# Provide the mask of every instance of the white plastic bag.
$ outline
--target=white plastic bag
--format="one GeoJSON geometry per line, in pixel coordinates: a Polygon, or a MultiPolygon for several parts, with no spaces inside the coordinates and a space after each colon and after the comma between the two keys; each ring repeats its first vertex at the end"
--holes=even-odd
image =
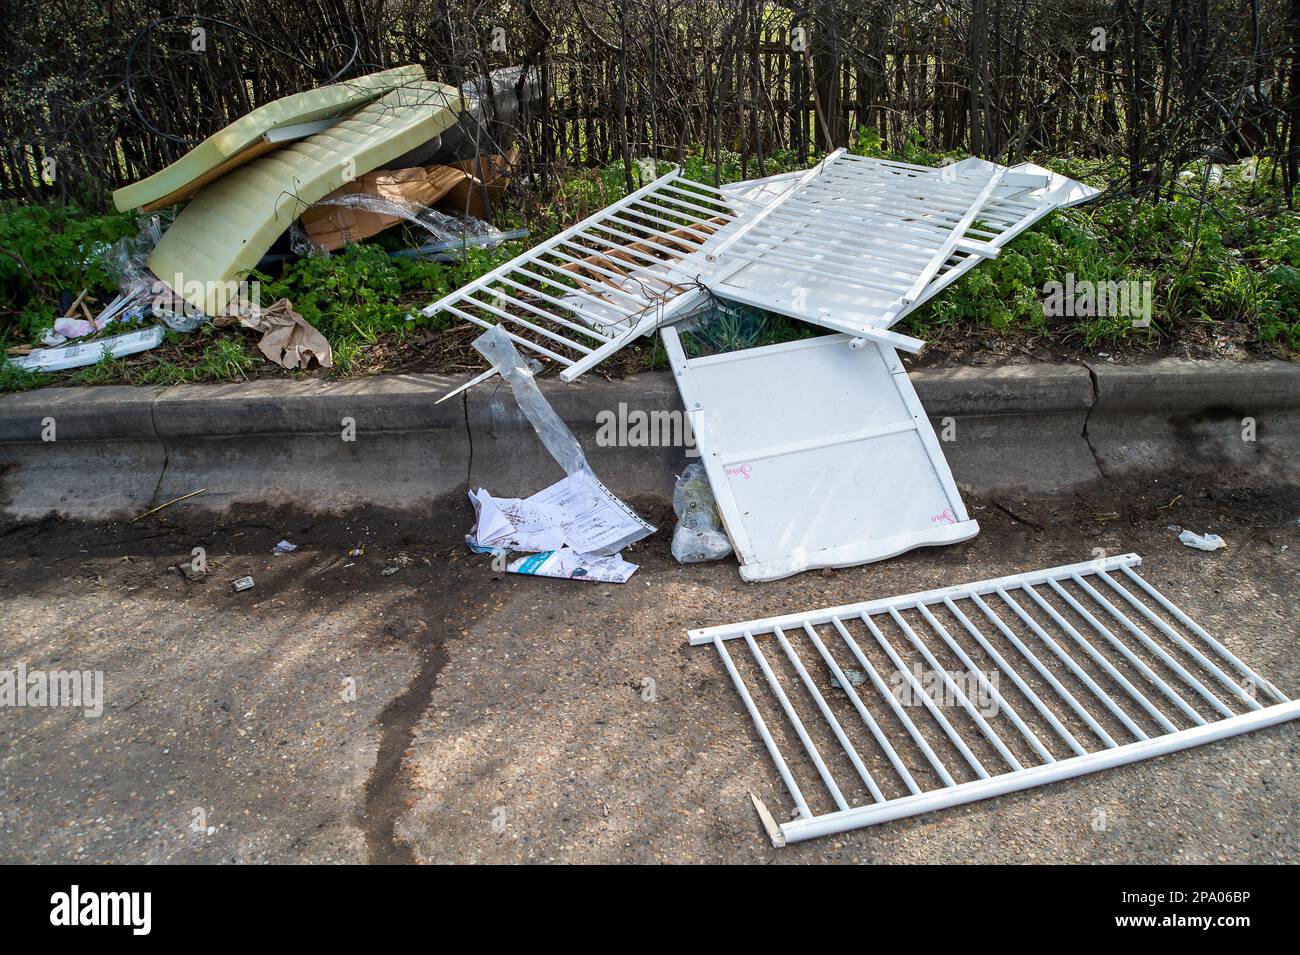
{"type": "Polygon", "coordinates": [[[732,552],[730,541],[722,528],[714,497],[703,465],[697,462],[688,465],[676,482],[673,494],[673,506],[678,519],[671,546],[672,555],[681,563],[698,562],[722,559],[732,552]]]}
{"type": "Polygon", "coordinates": [[[1211,534],[1199,535],[1189,530],[1184,530],[1180,533],[1179,540],[1186,546],[1205,551],[1213,551],[1227,546],[1225,541],[1219,535],[1211,534]]]}

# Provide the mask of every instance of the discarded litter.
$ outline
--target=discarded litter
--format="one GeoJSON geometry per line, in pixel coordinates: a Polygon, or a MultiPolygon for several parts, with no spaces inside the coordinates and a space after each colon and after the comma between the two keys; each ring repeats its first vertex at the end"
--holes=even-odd
{"type": "Polygon", "coordinates": [[[638,565],[625,561],[618,554],[600,557],[590,554],[581,554],[567,547],[552,551],[533,554],[513,561],[506,567],[509,572],[519,574],[612,583],[624,583],[638,570],[638,565]]]}
{"type": "Polygon", "coordinates": [[[285,138],[282,131],[278,137],[268,135],[286,126],[295,126],[333,116],[395,88],[424,78],[424,70],[418,66],[403,66],[286,96],[256,108],[196,146],[175,162],[145,179],[114,191],[113,200],[119,212],[142,206],[147,210],[180,201],[237,166],[254,159],[285,138]]]}
{"type": "Polygon", "coordinates": [[[277,543],[273,549],[274,554],[286,554],[298,550],[298,545],[294,544],[287,540],[282,540],[277,543]]]}
{"type": "MultiPolygon", "coordinates": [[[[576,438],[542,395],[530,366],[525,363],[503,329],[496,325],[474,341],[474,347],[487,358],[509,386],[521,411],[551,455],[568,476],[520,503],[519,525],[506,518],[512,532],[522,526],[537,534],[546,529],[563,532],[562,542],[584,554],[605,556],[617,553],[624,547],[651,534],[655,530],[607,488],[593,472],[576,438]]],[[[485,531],[474,535],[478,543],[490,546],[507,546],[499,533],[485,531]]],[[[554,549],[537,546],[537,536],[527,550],[554,549]]],[[[480,496],[478,506],[485,502],[480,496]]]]}
{"type": "Polygon", "coordinates": [[[467,537],[467,543],[478,552],[545,551],[565,546],[565,535],[562,525],[566,516],[553,505],[528,499],[495,499],[483,488],[468,494],[476,512],[476,524],[474,532],[467,537]]]}
{"type": "MultiPolygon", "coordinates": [[[[494,366],[442,400],[502,370],[490,351],[511,349],[510,366],[523,367],[514,347],[526,348],[562,366],[560,379],[570,381],[643,334],[659,329],[699,447],[707,481],[692,486],[712,493],[719,519],[708,520],[709,508],[690,508],[676,489],[673,552],[679,561],[718,559],[733,547],[746,580],[770,580],[813,568],[832,568],[885,559],[917,547],[961,542],[979,532],[963,503],[938,441],[895,350],[920,351],[924,342],[888,329],[1054,209],[1092,200],[1099,191],[1029,163],[1009,167],[972,158],[940,168],[858,157],[839,149],[808,171],[716,188],[670,172],[424,309],[424,314],[446,313],[489,330],[475,344],[494,366]],[[673,323],[696,323],[712,302],[739,303],[824,326],[841,334],[688,359],[673,323]],[[794,381],[794,388],[753,388],[755,381],[794,381]]],[[[539,435],[563,466],[576,441],[555,449],[535,420],[539,435]]]]}
{"type": "Polygon", "coordinates": [[[476,546],[526,552],[552,550],[567,546],[582,554],[602,556],[616,553],[629,543],[647,536],[655,529],[647,524],[600,482],[583,481],[578,477],[567,477],[525,499],[494,498],[483,488],[469,494],[478,516],[472,543],[476,546]]]}
{"type": "Polygon", "coordinates": [[[810,569],[846,566],[888,558],[918,547],[955,543],[976,535],[979,524],[969,517],[934,432],[895,350],[874,342],[852,349],[847,335],[828,335],[688,360],[676,328],[663,328],[662,339],[720,512],[746,580],[772,580],[810,569]],[[748,381],[798,381],[795,388],[753,388],[748,381]]]}
{"type": "Polygon", "coordinates": [[[140,336],[86,343],[88,351],[63,345],[101,333],[108,324],[155,320],[174,332],[190,333],[209,320],[220,327],[238,323],[263,333],[259,348],[270,361],[288,369],[332,368],[329,342],[284,299],[264,309],[248,297],[250,271],[323,249],[332,251],[406,221],[429,234],[429,241],[393,256],[455,261],[472,249],[527,235],[526,229],[502,233],[487,220],[519,165],[519,147],[507,145],[515,126],[507,119],[538,92],[537,75],[518,66],[469,80],[460,90],[426,79],[424,68],[411,64],[292,94],[253,108],[161,170],[113,193],[116,208],[146,211],[139,234],[92,250],[122,291],[98,317],[91,314],[85,289],[39,338],[40,348],[19,344],[8,349],[23,369],[54,372],[97,362],[105,345],[115,358],[158,345],[159,330],[142,330],[140,336]],[[269,252],[286,229],[294,255],[269,252]],[[178,214],[157,210],[185,202],[178,214]]]}
{"type": "MultiPolygon", "coordinates": [[[[848,668],[842,668],[841,671],[846,678],[849,686],[855,688],[864,684],[869,677],[865,671],[848,668]]],[[[832,676],[829,681],[831,686],[837,689],[845,689],[836,677],[832,676]]]]}
{"type": "Polygon", "coordinates": [[[468,546],[476,552],[504,555],[512,551],[533,552],[533,557],[519,559],[506,567],[510,572],[552,577],[593,579],[624,583],[637,568],[621,559],[620,549],[651,534],[655,530],[606,487],[592,471],[577,440],[542,395],[532,372],[501,327],[494,327],[474,341],[474,347],[485,356],[510,387],[520,409],[552,457],[566,471],[566,477],[527,498],[497,498],[481,487],[468,495],[477,515],[474,531],[465,538],[468,546]]]}
{"type": "Polygon", "coordinates": [[[404,554],[399,554],[391,559],[391,563],[381,571],[381,576],[387,577],[396,574],[398,571],[415,563],[414,559],[404,554]]]}
{"type": "Polygon", "coordinates": [[[709,266],[697,253],[731,216],[726,198],[715,188],[684,179],[675,170],[423,309],[424,316],[445,312],[483,328],[508,326],[510,340],[564,366],[560,378],[569,382],[639,337],[649,333],[673,315],[681,316],[707,299],[692,277],[709,266]],[[666,208],[674,218],[684,220],[679,224],[661,218],[666,208]],[[668,223],[661,229],[647,222],[668,223]]]}
{"type": "Polygon", "coordinates": [[[1205,551],[1213,551],[1227,546],[1225,541],[1219,535],[1213,534],[1200,535],[1188,530],[1183,530],[1179,535],[1179,540],[1186,546],[1205,551]]]}
{"type": "Polygon", "coordinates": [[[678,519],[672,540],[671,551],[675,559],[682,563],[709,561],[721,559],[732,553],[732,546],[722,528],[714,497],[702,464],[696,462],[687,466],[676,482],[673,493],[673,507],[678,519]]]}
{"type": "Polygon", "coordinates": [[[942,589],[689,631],[691,646],[713,645],[796,807],[797,817],[779,826],[781,838],[795,843],[1085,775],[1299,718],[1300,706],[1222,645],[1135,571],[1142,558],[1129,554],[942,589]],[[823,694],[817,674],[833,675],[843,693],[823,694]],[[781,749],[797,740],[808,758],[789,762],[781,749]],[[864,693],[854,687],[846,663],[867,673],[864,693]],[[785,686],[812,703],[797,714],[785,686]],[[943,683],[932,693],[916,674],[924,671],[943,683]],[[962,665],[951,674],[934,654],[962,665]],[[769,653],[783,659],[778,672],[769,661],[769,653]],[[745,656],[743,672],[733,654],[745,656]]]}
{"type": "Polygon", "coordinates": [[[162,344],[165,330],[157,325],[112,337],[47,349],[35,349],[26,356],[10,359],[17,366],[30,371],[53,372],[95,364],[105,357],[119,358],[145,351],[162,344]]]}
{"type": "MultiPolygon", "coordinates": [[[[501,232],[481,218],[456,214],[456,210],[472,206],[479,215],[486,214],[481,204],[473,204],[469,197],[482,183],[468,172],[453,166],[431,166],[373,171],[341,187],[304,212],[301,218],[302,227],[311,246],[330,251],[342,248],[344,244],[371,237],[403,221],[408,221],[430,234],[433,242],[452,245],[463,238],[479,238],[481,244],[490,244],[501,232]]],[[[509,177],[502,171],[502,186],[509,177]]]]}
{"type": "Polygon", "coordinates": [[[254,579],[250,576],[244,576],[233,581],[232,585],[235,592],[241,592],[254,588],[254,579]]]}
{"type": "Polygon", "coordinates": [[[214,324],[221,326],[237,322],[244,327],[263,332],[263,336],[258,345],[259,350],[270,360],[282,367],[305,369],[316,366],[323,368],[332,368],[332,349],[324,336],[294,311],[288,299],[281,299],[265,309],[251,302],[237,302],[234,314],[223,314],[214,320],[214,324]]]}
{"type": "Polygon", "coordinates": [[[323,132],[294,141],[228,172],[196,193],[163,235],[147,261],[152,272],[166,282],[176,275],[185,276],[184,288],[173,290],[208,315],[221,316],[236,293],[239,278],[254,268],[291,220],[341,185],[346,174],[362,175],[382,166],[453,125],[459,113],[460,99],[457,90],[429,80],[405,82],[323,132]]]}
{"type": "MultiPolygon", "coordinates": [[[[462,257],[463,248],[491,248],[503,242],[524,238],[530,234],[529,230],[521,228],[490,234],[477,234],[465,235],[445,240],[431,241],[417,247],[390,252],[391,258],[418,258],[439,261],[459,261],[462,257]]],[[[408,320],[414,320],[414,316],[410,316],[408,320]]]]}

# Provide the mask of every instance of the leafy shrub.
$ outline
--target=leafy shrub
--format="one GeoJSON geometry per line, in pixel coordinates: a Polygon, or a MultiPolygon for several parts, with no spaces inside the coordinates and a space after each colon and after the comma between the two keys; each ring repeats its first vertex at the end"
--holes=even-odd
{"type": "Polygon", "coordinates": [[[115,283],[104,263],[103,254],[116,240],[135,234],[136,225],[130,214],[87,215],[74,206],[28,205],[6,202],[0,204],[0,341],[30,341],[52,324],[61,292],[75,297],[84,288],[102,298],[115,294],[115,283]]]}

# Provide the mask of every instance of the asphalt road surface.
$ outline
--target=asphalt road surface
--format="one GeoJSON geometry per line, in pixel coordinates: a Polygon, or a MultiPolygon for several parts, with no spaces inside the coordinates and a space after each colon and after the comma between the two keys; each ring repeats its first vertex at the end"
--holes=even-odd
{"type": "Polygon", "coordinates": [[[1300,567],[1300,503],[1295,492],[1228,491],[1164,482],[1100,486],[1065,499],[969,499],[983,532],[967,544],[918,551],[878,564],[751,586],[740,581],[734,560],[682,567],[669,554],[672,513],[657,502],[632,501],[661,531],[623,554],[642,567],[626,586],[526,578],[501,572],[462,545],[473,515],[460,496],[420,519],[369,510],[326,516],[249,508],[217,518],[179,505],[135,523],[89,524],[52,520],[0,529],[0,669],[99,671],[103,676],[102,715],[68,707],[0,707],[0,862],[697,862],[1300,862],[1300,723],[1288,724],[1086,777],[779,849],[772,847],[749,800],[752,792],[783,819],[792,805],[715,651],[685,644],[689,628],[950,585],[1131,551],[1143,555],[1142,574],[1291,697],[1300,689],[1297,571],[1300,567]],[[1212,554],[1185,548],[1169,524],[1222,534],[1230,546],[1212,554]],[[185,573],[195,547],[204,549],[206,574],[185,573]],[[292,554],[271,553],[282,538],[299,545],[292,554]],[[255,587],[236,593],[230,582],[246,574],[255,587]]]}

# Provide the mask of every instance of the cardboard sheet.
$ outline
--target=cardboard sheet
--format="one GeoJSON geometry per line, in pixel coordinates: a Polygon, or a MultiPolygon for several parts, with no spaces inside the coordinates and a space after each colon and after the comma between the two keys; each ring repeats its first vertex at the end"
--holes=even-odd
{"type": "Polygon", "coordinates": [[[313,246],[330,251],[338,250],[348,243],[360,241],[373,236],[403,221],[402,217],[359,207],[329,204],[331,200],[349,196],[367,196],[390,201],[412,210],[438,206],[444,197],[472,178],[467,173],[449,166],[433,166],[373,171],[340,188],[303,213],[300,221],[308,239],[313,246]]]}

